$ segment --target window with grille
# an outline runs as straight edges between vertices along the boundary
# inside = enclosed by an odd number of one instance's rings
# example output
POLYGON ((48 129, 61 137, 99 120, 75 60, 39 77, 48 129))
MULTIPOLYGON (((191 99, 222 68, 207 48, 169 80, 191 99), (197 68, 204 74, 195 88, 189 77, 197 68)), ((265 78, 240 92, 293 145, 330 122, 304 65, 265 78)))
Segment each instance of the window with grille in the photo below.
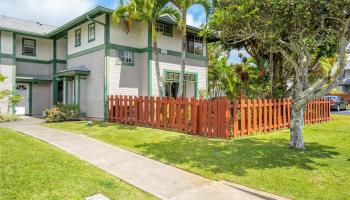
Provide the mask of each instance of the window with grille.
POLYGON ((75 47, 82 45, 81 44, 81 29, 77 29, 76 31, 75 29, 75 47))
POLYGON ((161 23, 156 23, 156 31, 159 32, 163 33, 163 35, 172 36, 172 25, 161 23))
POLYGON ((92 23, 88 25, 88 41, 90 42, 95 40, 95 23, 92 23))
POLYGON ((117 61, 122 63, 124 64, 133 65, 134 63, 134 53, 131 51, 121 50, 117 50, 117 61))
POLYGON ((35 56, 36 54, 36 41, 32 39, 23 38, 22 41, 22 54, 24 55, 31 56, 35 56))
POLYGON ((203 53, 203 41, 202 37, 191 34, 188 34, 187 37, 187 49, 188 53, 196 54, 198 55, 202 55, 203 53))

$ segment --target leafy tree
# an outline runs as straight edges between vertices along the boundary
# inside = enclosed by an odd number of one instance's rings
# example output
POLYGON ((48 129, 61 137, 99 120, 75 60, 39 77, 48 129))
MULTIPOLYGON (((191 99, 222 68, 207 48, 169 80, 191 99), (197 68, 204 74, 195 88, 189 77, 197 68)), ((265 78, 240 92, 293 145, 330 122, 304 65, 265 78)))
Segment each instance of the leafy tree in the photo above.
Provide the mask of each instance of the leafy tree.
POLYGON ((153 54, 153 58, 155 62, 155 65, 157 81, 159 96, 163 96, 163 93, 161 81, 159 65, 158 49, 158 45, 156 27, 156 23, 160 16, 168 14, 177 17, 179 13, 175 9, 169 6, 165 6, 169 3, 169 0, 130 0, 125 6, 123 1, 120 1, 120 5, 113 13, 113 21, 117 24, 119 24, 121 18, 124 18, 124 23, 128 33, 133 23, 136 20, 143 21, 147 22, 149 26, 152 30, 152 36, 153 46, 152 50, 153 54))
POLYGON ((255 60, 252 58, 246 58, 241 56, 242 62, 241 64, 228 64, 228 56, 224 54, 220 56, 216 55, 213 50, 213 45, 210 45, 208 49, 209 57, 209 67, 208 71, 209 75, 209 89, 211 96, 215 98, 219 96, 226 95, 229 99, 233 100, 233 99, 246 97, 251 98, 265 97, 269 94, 268 77, 264 70, 260 70, 255 64, 255 60))
POLYGON ((187 42, 187 20, 186 20, 188 9, 192 6, 198 4, 196 5, 201 5, 204 7, 207 17, 208 17, 210 10, 211 5, 210 0, 170 0, 179 10, 178 25, 181 32, 182 40, 181 61, 181 71, 179 79, 179 87, 177 96, 182 97, 184 96, 183 92, 184 82, 184 78, 186 62, 187 42))
POLYGON ((344 72, 346 48, 349 44, 350 4, 349 0, 326 1, 318 0, 310 0, 306 1, 300 0, 295 1, 285 0, 268 1, 238 0, 216 0, 218 6, 213 15, 210 26, 216 31, 222 41, 231 45, 251 40, 256 42, 260 46, 268 52, 280 53, 287 62, 291 73, 287 76, 294 82, 291 88, 292 107, 291 105, 292 115, 290 133, 290 148, 305 149, 302 133, 303 121, 303 113, 308 102, 313 99, 322 97, 338 84, 344 72), (319 77, 311 76, 310 72, 313 72, 322 59, 328 59, 334 57, 335 54, 337 58, 337 62, 325 73, 327 75, 319 77))
MULTIPOLYGON (((11 112, 11 108, 19 103, 22 99, 22 97, 15 92, 7 89, 0 91, 0 100, 6 98, 7 98, 7 113, 9 113, 11 112)), ((5 81, 7 77, 2 74, 0 74, 0 83, 4 82, 5 81)))

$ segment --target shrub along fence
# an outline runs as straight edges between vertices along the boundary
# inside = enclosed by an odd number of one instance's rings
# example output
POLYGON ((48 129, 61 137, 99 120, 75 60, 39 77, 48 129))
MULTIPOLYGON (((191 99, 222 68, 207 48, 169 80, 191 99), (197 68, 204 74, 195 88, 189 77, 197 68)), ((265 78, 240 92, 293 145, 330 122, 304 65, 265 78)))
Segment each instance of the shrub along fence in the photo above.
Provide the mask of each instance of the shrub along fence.
MULTIPOLYGON (((198 100, 194 98, 190 99, 150 97, 144 96, 135 97, 131 96, 109 96, 108 102, 109 108, 109 121, 119 123, 143 126, 154 128, 170 130, 208 137, 229 139, 231 137, 236 137, 248 135, 258 132, 266 132, 289 127, 291 118, 290 99, 247 99, 235 100, 231 103, 227 98, 222 98, 211 100, 202 99, 198 100)), ((305 124, 310 124, 319 123, 330 120, 330 101, 322 99, 317 99, 308 104, 304 116, 305 124)))

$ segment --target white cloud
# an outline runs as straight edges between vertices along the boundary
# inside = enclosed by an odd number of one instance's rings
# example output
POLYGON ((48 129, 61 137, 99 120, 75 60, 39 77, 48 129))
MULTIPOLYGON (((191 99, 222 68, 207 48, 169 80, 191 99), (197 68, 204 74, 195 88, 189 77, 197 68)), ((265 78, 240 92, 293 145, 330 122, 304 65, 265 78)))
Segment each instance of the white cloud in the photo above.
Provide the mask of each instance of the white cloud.
POLYGON ((203 23, 203 21, 199 19, 200 20, 196 20, 193 14, 189 13, 188 13, 186 17, 187 23, 189 25, 196 27, 200 27, 203 23))
POLYGON ((18 18, 33 21, 38 21, 42 23, 47 24, 59 26, 77 17, 96 6, 96 2, 93 0, 1 0, 0 5, 0 14, 4 15, 18 18))

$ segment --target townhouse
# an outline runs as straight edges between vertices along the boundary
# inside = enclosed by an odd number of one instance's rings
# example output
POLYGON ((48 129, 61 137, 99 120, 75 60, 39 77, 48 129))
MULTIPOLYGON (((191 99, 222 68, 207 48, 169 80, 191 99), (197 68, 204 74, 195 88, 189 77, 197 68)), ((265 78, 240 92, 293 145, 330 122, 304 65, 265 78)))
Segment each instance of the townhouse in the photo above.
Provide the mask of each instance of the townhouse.
MULTIPOLYGON (((8 77, 5 82, 0 84, 0 89, 10 89, 19 93, 24 98, 14 109, 17 114, 36 115, 41 115, 44 110, 58 103, 73 104, 79 104, 83 114, 88 117, 102 119, 106 117, 107 109, 107 99, 108 95, 158 96, 158 92, 155 65, 152 59, 152 38, 150 28, 146 22, 135 22, 128 32, 123 22, 117 25, 112 22, 112 10, 102 7, 97 7, 59 27, 52 26, 4 16, 0 16, 0 72, 8 77)), ((166 96, 173 96, 177 93, 181 64, 181 36, 175 22, 170 15, 159 18, 157 25, 158 42, 162 88, 166 96)), ((210 42, 214 39, 209 38, 205 40, 198 35, 200 29, 188 26, 186 75, 185 73, 185 95, 189 97, 199 97, 199 91, 207 92, 207 62, 206 41, 210 42)), ((5 111, 5 101, 1 101, 0 106, 1 112, 5 111)))

